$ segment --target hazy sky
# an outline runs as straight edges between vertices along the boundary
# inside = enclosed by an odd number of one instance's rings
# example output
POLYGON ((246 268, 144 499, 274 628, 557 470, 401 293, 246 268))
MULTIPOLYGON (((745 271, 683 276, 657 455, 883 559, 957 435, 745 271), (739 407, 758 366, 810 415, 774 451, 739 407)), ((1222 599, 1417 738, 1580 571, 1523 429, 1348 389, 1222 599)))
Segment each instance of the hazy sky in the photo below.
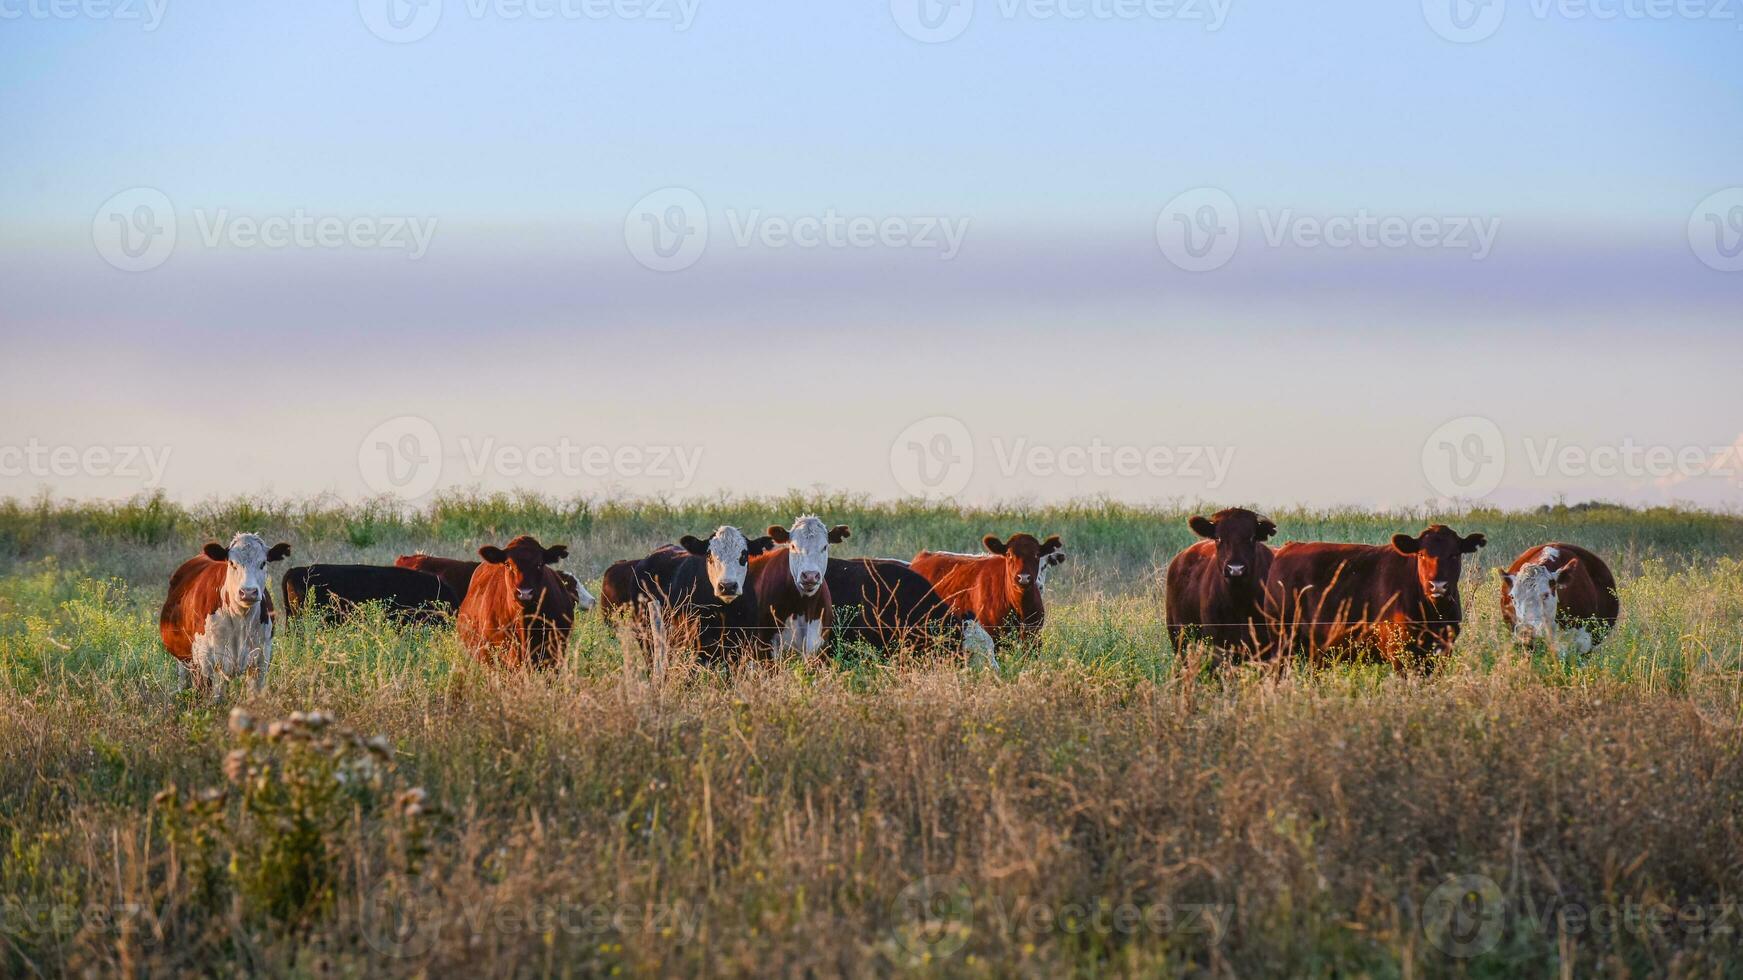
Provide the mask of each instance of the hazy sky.
POLYGON ((1562 497, 1743 507, 1743 8, 1716 0, 1437 0, 1316 4, 1197 0, 761 0, 372 0, 263 5, 179 0, 0 0, 0 495, 123 497, 157 485, 182 501, 242 493, 423 496, 446 486, 682 496, 824 488, 900 496, 1397 505, 1461 496, 1521 507, 1562 497))

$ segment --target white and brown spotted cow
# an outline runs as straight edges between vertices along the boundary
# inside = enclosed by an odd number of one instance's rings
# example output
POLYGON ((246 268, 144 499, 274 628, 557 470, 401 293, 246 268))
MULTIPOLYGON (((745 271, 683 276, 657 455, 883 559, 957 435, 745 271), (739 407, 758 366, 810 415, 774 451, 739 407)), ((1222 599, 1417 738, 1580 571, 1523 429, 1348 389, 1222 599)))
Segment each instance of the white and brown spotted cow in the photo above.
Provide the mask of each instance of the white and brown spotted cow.
POLYGON ((193 686, 221 698, 226 681, 252 672, 256 691, 264 688, 270 663, 274 615, 267 577, 267 565, 289 556, 290 544, 281 542, 269 548, 256 533, 236 533, 228 547, 212 542, 204 546, 203 553, 184 562, 173 575, 160 616, 160 630, 165 649, 177 659, 183 688, 193 686))

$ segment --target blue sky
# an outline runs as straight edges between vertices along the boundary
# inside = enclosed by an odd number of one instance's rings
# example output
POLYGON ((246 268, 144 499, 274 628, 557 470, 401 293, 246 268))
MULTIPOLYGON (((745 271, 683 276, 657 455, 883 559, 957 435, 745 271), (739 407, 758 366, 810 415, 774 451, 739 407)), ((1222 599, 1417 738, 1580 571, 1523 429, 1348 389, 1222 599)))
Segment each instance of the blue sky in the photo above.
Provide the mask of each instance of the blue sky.
MULTIPOLYGON (((1064 0, 1069 20, 1048 0, 977 0, 960 36, 925 44, 899 28, 904 1, 697 4, 687 30, 652 15, 532 18, 516 0, 443 0, 435 29, 412 43, 386 42, 367 27, 376 2, 266 5, 167 1, 154 28, 90 0, 50 17, 46 0, 0 0, 0 208, 0 323, 13 355, 0 364, 0 446, 151 445, 173 451, 162 482, 179 499, 248 492, 370 494, 357 449, 384 419, 425 418, 441 435, 444 485, 523 486, 551 493, 773 491, 822 485, 888 497, 909 493, 889 452, 918 419, 960 419, 975 443, 964 499, 1083 496, 1398 505, 1445 495, 1418 456, 1439 426, 1460 417, 1493 420, 1509 449, 1505 474, 1482 498, 1523 506, 1559 496, 1743 504, 1739 480, 1528 465, 1548 444, 1723 448, 1743 434, 1742 273, 1712 267, 1691 244, 1703 201, 1743 182, 1743 12, 1713 3, 1710 17, 1637 18, 1641 3, 1509 0, 1491 37, 1459 44, 1435 33, 1433 3, 1232 4, 1209 31, 1206 0, 1166 17, 1099 18, 1115 0, 1064 0), (705 453, 686 484, 640 473, 530 475, 508 465, 469 466, 481 443, 550 446, 566 439, 595 446, 689 446, 705 453), (1067 475, 997 462, 1015 445, 1225 448, 1234 455, 1225 479, 1152 473, 1067 475), (422 222, 432 230, 423 254, 366 245, 264 248, 200 229, 296 214, 318 219, 422 222), (1466 219, 1494 227, 1492 248, 1331 247, 1267 241, 1266 226, 1361 217, 1431 223, 1444 238, 1466 219), (1158 218, 1182 192, 1208 186, 1234 202, 1241 242, 1225 265, 1187 272, 1158 247, 1158 218), (626 245, 626 218, 662 187, 692 192, 705 210, 709 242, 693 265, 655 272, 626 245), (157 190, 174 207, 175 250, 145 272, 112 268, 96 245, 107 201, 133 187, 157 190), (892 246, 798 248, 732 232, 833 215, 897 224, 913 236, 937 219, 963 228, 959 252, 892 246)), ((0 493, 126 496, 138 478, 11 466, 0 451, 0 493)), ((1712 232, 1732 242, 1723 197, 1712 232)))

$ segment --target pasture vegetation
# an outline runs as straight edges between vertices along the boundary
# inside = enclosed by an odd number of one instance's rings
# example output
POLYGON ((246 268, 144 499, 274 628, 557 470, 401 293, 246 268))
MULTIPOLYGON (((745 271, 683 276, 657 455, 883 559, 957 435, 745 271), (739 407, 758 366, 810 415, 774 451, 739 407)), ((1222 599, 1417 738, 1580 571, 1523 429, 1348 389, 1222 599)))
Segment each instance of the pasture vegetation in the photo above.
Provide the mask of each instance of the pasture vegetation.
POLYGON ((1743 611, 1743 518, 1691 511, 1599 507, 1450 514, 1272 510, 1282 539, 1381 541, 1436 519, 1489 537, 1463 581, 1468 620, 1455 657, 1428 677, 1350 663, 1318 670, 1212 669, 1196 651, 1171 651, 1162 625, 1160 567, 1191 538, 1185 510, 1100 504, 967 510, 835 498, 604 503, 451 496, 423 509, 245 500, 186 509, 152 498, 111 505, 6 502, 0 518, 0 973, 126 972, 302 975, 715 973, 1510 976, 1524 973, 1717 975, 1743 973, 1743 737, 1739 704, 1743 611), (338 626, 298 620, 280 630, 269 689, 215 707, 179 693, 154 623, 169 572, 204 541, 245 529, 294 544, 292 561, 387 561, 411 549, 458 556, 524 532, 571 547, 569 567, 593 587, 607 562, 724 522, 757 529, 805 511, 853 526, 843 554, 908 556, 922 546, 973 550, 983 532, 1061 533, 1071 557, 1049 583, 1049 625, 1036 647, 1004 655, 999 672, 842 649, 824 663, 649 673, 594 616, 583 617, 564 670, 549 676, 499 675, 471 664, 448 628, 397 627, 374 614, 338 626), (1578 666, 1510 647, 1500 622, 1495 567, 1551 538, 1584 544, 1607 558, 1621 580, 1623 621, 1608 641, 1578 666))

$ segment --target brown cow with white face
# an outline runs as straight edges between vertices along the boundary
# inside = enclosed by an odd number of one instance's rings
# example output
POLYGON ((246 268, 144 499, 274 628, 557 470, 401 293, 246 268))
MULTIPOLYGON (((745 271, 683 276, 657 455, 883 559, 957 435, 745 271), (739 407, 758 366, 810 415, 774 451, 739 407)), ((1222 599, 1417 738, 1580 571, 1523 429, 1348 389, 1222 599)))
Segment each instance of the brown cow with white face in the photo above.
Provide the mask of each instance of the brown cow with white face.
POLYGON ((795 651, 808 659, 823 650, 833 618, 833 601, 825 580, 830 546, 848 538, 850 531, 847 525, 827 526, 817 516, 803 515, 789 528, 771 524, 765 533, 775 546, 750 558, 745 584, 746 593, 756 600, 758 613, 754 633, 755 642, 778 658, 795 651))
POLYGON ((1464 535, 1437 523, 1416 536, 1396 533, 1388 546, 1316 542, 1287 544, 1276 551, 1266 583, 1265 616, 1278 627, 1277 645, 1319 657, 1338 648, 1376 648, 1384 659, 1401 668, 1430 655, 1449 653, 1463 623, 1459 589, 1463 555, 1472 554, 1487 543, 1484 534, 1464 535))
POLYGON ((255 690, 264 688, 270 663, 274 615, 266 567, 289 556, 290 544, 281 542, 269 548, 257 534, 237 533, 227 547, 212 541, 204 546, 203 553, 184 562, 173 575, 160 616, 160 632, 165 649, 176 658, 183 687, 193 686, 221 698, 226 681, 253 672, 255 690))
POLYGON ((971 616, 997 639, 1027 639, 1038 633, 1045 623, 1044 590, 1049 571, 1064 560, 1065 552, 1058 534, 1041 541, 1030 533, 1017 533, 1007 541, 989 533, 982 540, 988 554, 972 555, 945 552, 919 551, 910 566, 929 581, 939 596, 960 616, 971 616))
POLYGON ((567 546, 543 547, 534 537, 523 535, 511 540, 505 547, 483 546, 477 551, 484 563, 474 572, 458 615, 458 633, 463 644, 480 663, 545 668, 557 665, 565 654, 567 637, 577 604, 552 565, 567 556, 567 546))
POLYGON ((1589 652, 1606 637, 1619 618, 1620 607, 1614 575, 1600 557, 1584 548, 1559 541, 1528 548, 1506 570, 1498 570, 1501 580, 1501 606, 1504 620, 1513 631, 1516 642, 1528 644, 1537 639, 1544 640, 1555 654, 1567 660, 1589 652))

